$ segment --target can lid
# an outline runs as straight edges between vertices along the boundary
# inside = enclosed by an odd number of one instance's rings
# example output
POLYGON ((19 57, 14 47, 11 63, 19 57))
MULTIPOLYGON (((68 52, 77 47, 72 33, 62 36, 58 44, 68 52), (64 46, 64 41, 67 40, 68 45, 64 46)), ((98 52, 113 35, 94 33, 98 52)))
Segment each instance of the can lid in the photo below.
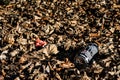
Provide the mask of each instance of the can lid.
POLYGON ((76 56, 75 59, 75 64, 81 64, 79 65, 84 64, 88 62, 81 56, 76 56))
POLYGON ((84 59, 80 56, 76 56, 74 62, 75 66, 79 69, 84 68, 88 65, 87 64, 84 59))

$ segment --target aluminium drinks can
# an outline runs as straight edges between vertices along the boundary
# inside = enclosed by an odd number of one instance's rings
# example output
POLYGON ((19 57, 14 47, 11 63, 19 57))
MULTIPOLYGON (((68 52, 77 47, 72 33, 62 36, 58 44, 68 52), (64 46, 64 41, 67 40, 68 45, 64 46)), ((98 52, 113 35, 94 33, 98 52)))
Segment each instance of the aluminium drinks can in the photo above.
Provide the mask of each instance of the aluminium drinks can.
POLYGON ((76 65, 88 64, 94 56, 98 51, 98 47, 97 44, 93 43, 89 43, 84 50, 83 49, 80 53, 76 54, 75 58, 74 59, 75 66, 76 65))

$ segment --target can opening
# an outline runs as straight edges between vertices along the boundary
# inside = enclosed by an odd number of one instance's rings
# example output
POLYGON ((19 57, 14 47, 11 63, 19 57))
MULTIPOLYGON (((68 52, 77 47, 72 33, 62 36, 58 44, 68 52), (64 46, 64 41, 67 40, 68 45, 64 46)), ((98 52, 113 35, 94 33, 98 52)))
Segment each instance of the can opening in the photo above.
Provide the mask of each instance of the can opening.
POLYGON ((84 59, 80 56, 76 56, 75 59, 75 63, 78 64, 84 64, 85 63, 84 59))

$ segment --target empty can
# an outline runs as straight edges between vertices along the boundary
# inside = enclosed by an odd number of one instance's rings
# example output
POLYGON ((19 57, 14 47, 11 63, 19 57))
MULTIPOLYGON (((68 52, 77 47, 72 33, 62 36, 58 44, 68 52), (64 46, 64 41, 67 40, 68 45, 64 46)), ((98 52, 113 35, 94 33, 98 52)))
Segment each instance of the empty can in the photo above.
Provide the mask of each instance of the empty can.
POLYGON ((77 65, 86 64, 90 62, 94 55, 98 52, 98 48, 97 44, 93 43, 89 43, 84 50, 83 49, 80 53, 76 54, 75 58, 74 59, 74 63, 77 65))

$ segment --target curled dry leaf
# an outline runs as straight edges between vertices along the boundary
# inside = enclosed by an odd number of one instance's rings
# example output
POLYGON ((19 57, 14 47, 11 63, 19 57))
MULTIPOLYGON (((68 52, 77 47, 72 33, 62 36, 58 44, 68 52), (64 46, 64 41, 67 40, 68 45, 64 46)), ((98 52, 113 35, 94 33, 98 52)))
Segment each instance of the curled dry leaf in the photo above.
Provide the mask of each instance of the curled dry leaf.
POLYGON ((50 67, 48 65, 45 69, 46 72, 49 73, 50 73, 50 67))
POLYGON ((115 28, 112 28, 110 30, 113 34, 115 30, 115 28))
POLYGON ((23 63, 28 59, 24 56, 23 56, 19 59, 19 63, 23 63))
POLYGON ((116 30, 119 30, 120 32, 120 25, 116 25, 116 30))
POLYGON ((32 40, 38 39, 39 38, 37 34, 33 33, 31 33, 30 36, 32 40))
POLYGON ((50 55, 51 54, 57 54, 59 52, 56 45, 54 44, 49 44, 43 49, 43 53, 50 55))
POLYGON ((77 25, 77 21, 70 21, 71 26, 76 26, 77 25))
POLYGON ((114 76, 116 72, 112 71, 107 73, 109 73, 109 74, 113 76, 113 74, 114 76))
POLYGON ((106 62, 105 66, 108 67, 110 66, 111 61, 107 61, 109 62, 106 62))
POLYGON ((69 50, 69 49, 71 45, 71 40, 67 40, 67 41, 64 46, 65 50, 69 50))
POLYGON ((109 57, 107 58, 102 60, 102 61, 105 65, 105 67, 109 67, 111 62, 111 58, 109 57))
POLYGON ((56 72, 55 76, 58 80, 62 80, 59 74, 57 73, 56 72))
POLYGON ((19 44, 26 45, 27 43, 27 39, 19 38, 21 39, 17 39, 17 41, 19 44))
POLYGON ((7 75, 6 74, 5 70, 3 68, 2 71, 3 76, 7 75))
POLYGON ((58 36, 59 40, 58 38, 58 42, 59 44, 62 40, 63 42, 63 36, 58 36))
POLYGON ((15 56, 20 52, 17 50, 13 50, 15 51, 10 52, 10 54, 13 58, 15 56))
POLYGON ((32 64, 30 61, 28 64, 24 65, 22 65, 20 71, 18 72, 21 72, 32 64))
POLYGON ((98 33, 90 33, 89 36, 92 37, 99 37, 101 35, 98 33))
POLYGON ((74 64, 72 63, 64 63, 60 64, 60 67, 65 68, 70 68, 74 67, 74 64))
POLYGON ((21 78, 17 77, 13 80, 21 80, 19 79, 21 78))
POLYGON ((72 34, 74 34, 74 30, 72 28, 68 28, 67 30, 66 28, 66 32, 71 35, 72 34))
POLYGON ((54 43, 54 36, 53 38, 52 36, 48 38, 47 41, 52 43, 53 41, 54 43))
POLYGON ((4 50, 1 54, 7 54, 8 52, 8 50, 4 50))
POLYGON ((45 80, 47 76, 48 75, 43 73, 41 74, 37 74, 39 75, 35 76, 34 80, 45 80))
POLYGON ((117 69, 120 70, 120 65, 118 65, 117 69))
POLYGON ((87 75, 85 71, 84 74, 81 78, 80 80, 91 80, 87 75))
POLYGON ((34 68, 34 64, 31 64, 29 70, 28 68, 29 73, 31 73, 33 68, 34 68))
POLYGON ((109 56, 108 58, 102 60, 105 64, 106 62, 111 60, 111 58, 109 56))
POLYGON ((1 54, 0 56, 0 60, 6 59, 7 58, 5 54, 1 54))
POLYGON ((10 35, 5 36, 5 41, 9 43, 10 44, 14 44, 15 41, 14 36, 13 34, 8 34, 10 35))
POLYGON ((52 34, 54 31, 54 26, 49 25, 45 25, 47 26, 42 27, 42 30, 47 34, 52 34))
POLYGON ((114 4, 113 7, 116 8, 120 8, 120 5, 118 5, 114 4))
POLYGON ((68 58, 66 58, 66 61, 60 64, 60 67, 65 68, 70 68, 74 67, 74 64, 68 61, 68 58))
POLYGON ((103 70, 103 66, 102 68, 99 64, 98 65, 95 61, 93 65, 94 73, 98 73, 98 74, 102 72, 103 70))
POLYGON ((54 29, 55 27, 58 31, 61 25, 61 23, 60 22, 56 22, 54 26, 54 29))
POLYGON ((114 51, 113 52, 114 45, 112 43, 110 46, 109 44, 109 48, 113 53, 114 51))

